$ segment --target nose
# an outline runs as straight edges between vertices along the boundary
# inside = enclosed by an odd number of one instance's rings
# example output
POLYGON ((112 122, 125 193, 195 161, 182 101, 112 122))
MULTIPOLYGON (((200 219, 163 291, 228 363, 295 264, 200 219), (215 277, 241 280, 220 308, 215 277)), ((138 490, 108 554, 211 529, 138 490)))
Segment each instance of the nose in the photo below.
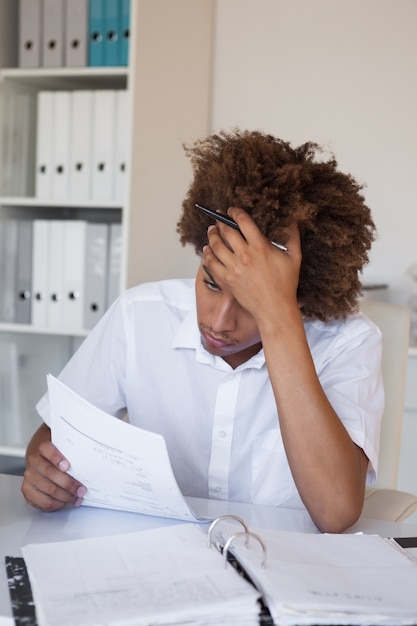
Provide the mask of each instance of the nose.
POLYGON ((211 327, 214 332, 220 334, 235 331, 237 326, 237 314, 238 304, 235 299, 229 296, 227 296, 218 299, 212 311, 211 322, 211 327))

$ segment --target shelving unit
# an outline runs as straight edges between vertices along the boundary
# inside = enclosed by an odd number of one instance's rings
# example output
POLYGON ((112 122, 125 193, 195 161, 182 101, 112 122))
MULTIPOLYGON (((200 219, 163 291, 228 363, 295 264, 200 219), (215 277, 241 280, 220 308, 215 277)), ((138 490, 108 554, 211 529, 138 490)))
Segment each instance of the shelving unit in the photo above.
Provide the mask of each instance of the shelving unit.
MULTIPOLYGON (((0 467, 6 469, 19 467, 18 459, 23 457, 26 444, 39 423, 34 410, 34 405, 44 391, 46 382, 45 375, 50 371, 57 375, 88 332, 83 328, 42 328, 29 324, 0 323, 0 372, 1 376, 0 405, 2 416, 0 431, 0 454, 3 458, 0 467)), ((26 163, 20 164, 27 170, 26 195, 0 195, 0 218, 61 218, 124 223, 128 207, 120 201, 110 201, 40 199, 34 195, 34 155, 36 136, 36 111, 32 112, 28 129, 31 145, 27 145, 26 163)), ((35 69, 5 68, 1 72, 3 91, 25 93, 29 98, 31 107, 36 107, 36 96, 40 90, 109 89, 128 89, 128 68, 86 68, 35 69)))
MULTIPOLYGON (((37 94, 41 91, 105 90, 129 90, 129 67, 42 68, 30 69, 3 66, 0 70, 0 96, 5 100, 6 94, 24 94, 29 116, 22 133, 27 133, 27 141, 22 142, 26 151, 20 155, 19 166, 22 170, 21 189, 7 188, 8 178, 1 179, 0 196, 0 218, 55 219, 120 222, 123 229, 127 216, 127 202, 114 200, 94 201, 87 198, 75 201, 68 199, 39 198, 35 196, 36 112, 37 94)), ((26 444, 40 422, 35 412, 34 405, 45 390, 47 372, 58 373, 89 332, 83 328, 45 328, 30 324, 0 323, 0 470, 9 471, 21 466, 26 444)), ((2 116, 0 128, 7 128, 9 109, 0 106, 2 116)), ((2 170, 9 164, 9 171, 14 163, 8 164, 6 160, 10 157, 5 149, 0 150, 2 170)), ((7 61, 13 61, 13 37, 11 33, 10 48, 5 54, 7 61)), ((11 5, 6 3, 0 8, 9 12, 11 5)), ((121 279, 120 289, 125 287, 121 279)))
MULTIPOLYGON (((95 214, 105 221, 120 221, 122 228, 122 252, 120 290, 147 280, 193 275, 197 263, 193 251, 183 250, 177 240, 176 223, 190 175, 189 165, 184 157, 182 145, 208 133, 210 119, 211 55, 212 42, 213 0, 177 0, 174 4, 161 0, 132 0, 130 62, 127 68, 94 68, 22 69, 13 67, 12 54, 0 54, 0 95, 10 88, 30 94, 34 108, 39 90, 109 89, 126 89, 128 93, 127 183, 124 201, 41 200, 35 197, 33 163, 35 128, 29 129, 31 149, 27 187, 24 193, 12 193, 6 189, 0 189, 0 218, 38 216, 45 219, 62 216, 68 219, 94 219, 95 214), (4 68, 4 58, 10 66, 4 68)), ((31 325, 2 323, 0 327, 0 472, 22 464, 27 442, 40 423, 34 407, 46 388, 46 373, 58 374, 88 332, 84 329, 38 328, 31 325)), ((15 45, 14 33, 8 31, 11 45, 15 45)), ((32 127, 35 117, 33 107, 31 121, 32 127)))

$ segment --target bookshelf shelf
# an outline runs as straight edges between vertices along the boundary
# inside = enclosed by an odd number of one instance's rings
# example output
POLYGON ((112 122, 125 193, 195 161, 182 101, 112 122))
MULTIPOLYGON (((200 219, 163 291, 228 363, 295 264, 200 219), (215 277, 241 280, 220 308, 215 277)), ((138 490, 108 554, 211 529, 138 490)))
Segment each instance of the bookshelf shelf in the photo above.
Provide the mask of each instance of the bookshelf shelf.
POLYGON ((38 90, 43 89, 48 89, 57 90, 66 88, 71 89, 93 88, 94 89, 106 88, 111 84, 112 87, 118 89, 126 89, 129 75, 129 69, 124 67, 99 67, 97 68, 86 67, 82 68, 38 68, 34 69, 8 68, 2 69, 0 75, 1 80, 15 83, 38 90))
POLYGON ((94 201, 90 200, 84 201, 46 199, 31 197, 3 196, 5 197, 0 197, 0 206, 7 207, 34 207, 69 208, 87 209, 106 210, 121 210, 123 206, 122 202, 118 201, 94 201))
POLYGON ((3 456, 17 458, 23 458, 25 455, 25 448, 21 447, 17 447, 7 446, 0 445, 0 456, 3 456))
POLYGON ((8 333, 31 334, 50 336, 57 336, 86 337, 89 331, 84 329, 73 329, 63 328, 55 329, 39 327, 27 324, 21 324, 13 323, 9 324, 5 323, 0 323, 0 333, 8 333))

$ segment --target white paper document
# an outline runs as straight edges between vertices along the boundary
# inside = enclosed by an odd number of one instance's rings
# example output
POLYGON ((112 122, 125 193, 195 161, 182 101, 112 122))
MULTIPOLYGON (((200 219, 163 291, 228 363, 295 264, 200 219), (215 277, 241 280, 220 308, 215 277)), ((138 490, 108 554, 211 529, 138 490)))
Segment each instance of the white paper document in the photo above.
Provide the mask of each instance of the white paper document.
POLYGON ((258 626, 259 593, 230 567, 224 568, 221 556, 214 547, 208 549, 204 533, 193 524, 182 524, 166 528, 106 537, 24 546, 22 551, 29 574, 36 608, 37 620, 40 626, 73 626, 124 625, 137 626, 186 624, 192 626, 237 624, 241 626, 258 626))
POLYGON ((160 435, 138 428, 116 418, 93 406, 51 375, 47 376, 50 402, 52 442, 70 463, 69 474, 81 482, 88 489, 82 504, 90 506, 122 510, 188 521, 202 521, 190 509, 179 488, 172 470, 164 438, 160 435))
POLYGON ((263 529, 258 531, 267 546, 267 568, 261 568, 261 553, 257 543, 251 541, 248 548, 236 543, 233 553, 263 595, 275 623, 281 626, 322 625, 377 625, 396 626, 417 624, 417 563, 399 546, 377 535, 353 534, 315 534, 263 529))

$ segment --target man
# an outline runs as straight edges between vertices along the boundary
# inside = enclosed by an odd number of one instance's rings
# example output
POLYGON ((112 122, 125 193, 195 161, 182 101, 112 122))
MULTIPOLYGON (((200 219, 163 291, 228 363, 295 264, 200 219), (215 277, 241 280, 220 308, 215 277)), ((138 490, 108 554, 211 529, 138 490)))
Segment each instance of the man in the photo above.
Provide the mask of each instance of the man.
MULTIPOLYGON (((164 435, 176 478, 183 494, 288 507, 306 507, 319 530, 339 533, 354 523, 362 512, 365 484, 375 478, 383 393, 380 370, 380 332, 357 309, 361 288, 359 274, 367 260, 376 229, 355 179, 338 171, 335 159, 324 160, 317 145, 308 143, 296 148, 263 132, 236 131, 211 135, 187 149, 195 174, 184 202, 178 230, 182 244, 192 243, 202 260, 195 280, 167 280, 135 287, 121 296, 100 321, 59 376, 64 383, 105 411, 121 418, 127 412, 131 423, 164 435), (196 203, 229 215, 238 225, 241 232, 197 212, 196 203), (271 242, 285 245, 285 252, 271 242)), ((55 510, 67 504, 80 504, 86 489, 71 477, 69 463, 50 442, 48 400, 46 395, 36 406, 45 422, 29 443, 22 491, 29 503, 44 510, 55 510)))

